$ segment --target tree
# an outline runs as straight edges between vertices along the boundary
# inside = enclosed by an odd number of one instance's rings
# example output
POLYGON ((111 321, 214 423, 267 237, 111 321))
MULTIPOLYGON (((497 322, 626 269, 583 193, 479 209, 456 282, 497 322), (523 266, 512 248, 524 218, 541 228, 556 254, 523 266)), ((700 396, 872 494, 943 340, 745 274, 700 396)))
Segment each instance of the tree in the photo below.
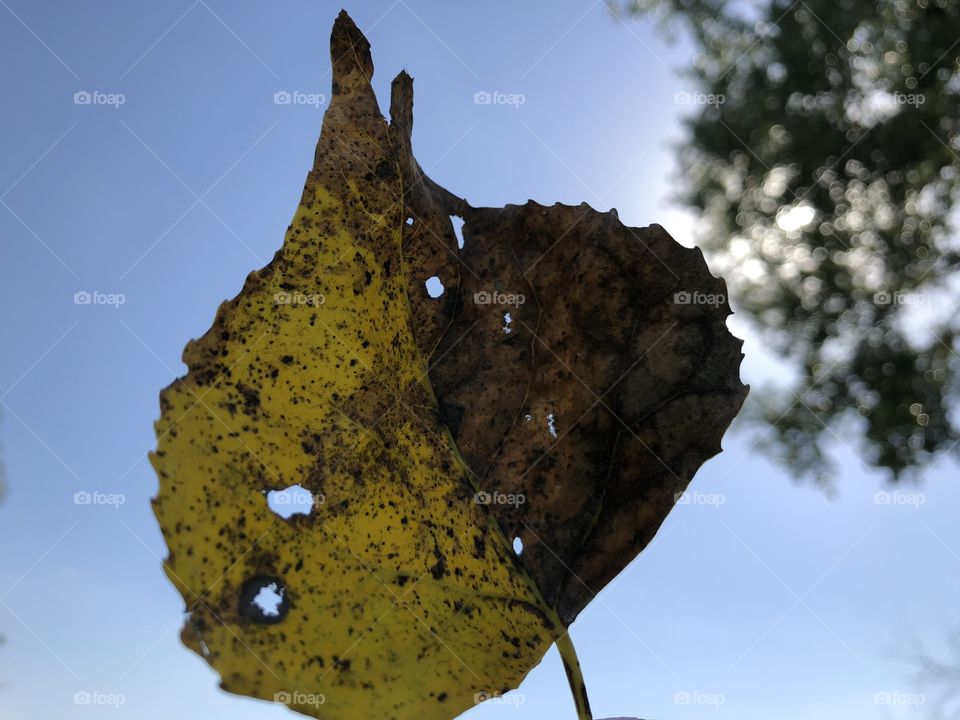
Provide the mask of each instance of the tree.
POLYGON ((947 406, 957 397, 957 282, 958 242, 951 237, 950 212, 957 197, 960 139, 960 6, 947 0, 796 0, 763 0, 746 13, 723 0, 633 0, 626 11, 684 26, 699 51, 688 69, 698 109, 686 122, 687 141, 678 151, 682 174, 681 199, 702 214, 705 229, 698 239, 719 272, 730 279, 737 309, 745 311, 769 347, 794 362, 800 373, 787 395, 764 394, 758 416, 773 429, 768 447, 800 475, 827 479, 831 469, 824 443, 852 419, 865 436, 858 449, 869 464, 890 470, 895 479, 914 474, 938 454, 957 451, 958 427, 947 406))

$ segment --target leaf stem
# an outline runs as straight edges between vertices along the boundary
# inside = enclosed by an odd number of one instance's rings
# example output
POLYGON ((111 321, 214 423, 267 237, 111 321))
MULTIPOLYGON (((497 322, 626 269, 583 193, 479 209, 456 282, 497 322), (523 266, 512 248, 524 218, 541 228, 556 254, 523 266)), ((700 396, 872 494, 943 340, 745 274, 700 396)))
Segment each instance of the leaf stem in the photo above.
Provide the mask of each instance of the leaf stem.
POLYGON ((563 632, 555 641, 561 657, 576 707, 578 720, 592 720, 585 684, 575 648, 568 632, 563 632))

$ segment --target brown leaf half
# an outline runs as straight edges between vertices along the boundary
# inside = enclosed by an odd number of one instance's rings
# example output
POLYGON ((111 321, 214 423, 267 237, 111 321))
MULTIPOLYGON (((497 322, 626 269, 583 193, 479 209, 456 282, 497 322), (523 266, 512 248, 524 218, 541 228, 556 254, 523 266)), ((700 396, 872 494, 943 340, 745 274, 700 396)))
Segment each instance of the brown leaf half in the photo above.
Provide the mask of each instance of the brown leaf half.
MULTIPOLYGON (((504 208, 473 208, 423 177, 411 154, 406 205, 414 223, 405 229, 405 243, 427 261, 412 270, 409 280, 418 345, 430 359, 430 379, 444 417, 481 494, 509 538, 519 537, 524 545, 520 562, 567 625, 596 594, 650 542, 702 463, 721 451, 721 438, 748 394, 739 377, 742 341, 731 335, 724 322, 730 313, 724 282, 710 274, 700 250, 680 246, 660 225, 631 229, 620 222, 615 211, 600 213, 587 206, 508 205, 504 208), (435 274, 446 290, 437 300, 424 293, 424 280, 435 274), (458 250, 449 214, 463 217, 464 249, 458 250)), ((412 106, 410 84, 405 74, 394 83, 394 108, 412 106)))

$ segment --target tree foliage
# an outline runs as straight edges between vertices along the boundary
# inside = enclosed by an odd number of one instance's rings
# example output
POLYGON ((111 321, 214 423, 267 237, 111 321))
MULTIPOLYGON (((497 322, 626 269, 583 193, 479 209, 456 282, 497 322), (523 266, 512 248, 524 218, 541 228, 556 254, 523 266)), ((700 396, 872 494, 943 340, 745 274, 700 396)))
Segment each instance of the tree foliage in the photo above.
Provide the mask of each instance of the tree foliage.
POLYGON ((750 8, 721 0, 638 0, 627 7, 633 14, 657 16, 665 25, 680 23, 695 42, 697 54, 688 69, 697 108, 687 122, 687 141, 679 150, 683 200, 703 214, 702 244, 718 268, 729 275, 738 309, 746 310, 767 345, 794 363, 800 372, 787 392, 764 394, 760 417, 771 427, 769 447, 800 474, 828 478, 832 467, 826 451, 829 442, 854 437, 846 430, 856 425, 865 439, 855 444, 867 462, 890 470, 896 479, 915 472, 939 453, 954 451, 958 428, 948 409, 957 395, 956 313, 958 244, 952 236, 950 213, 957 195, 960 142, 960 5, 946 0, 801 0, 767 0, 750 8))

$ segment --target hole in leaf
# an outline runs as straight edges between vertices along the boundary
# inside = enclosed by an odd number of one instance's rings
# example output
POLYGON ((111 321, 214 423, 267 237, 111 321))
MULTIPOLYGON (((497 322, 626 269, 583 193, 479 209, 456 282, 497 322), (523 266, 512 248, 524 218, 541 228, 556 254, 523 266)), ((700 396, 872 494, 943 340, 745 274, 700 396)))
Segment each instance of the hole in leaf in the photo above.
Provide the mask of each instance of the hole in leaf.
POLYGON ((313 511, 317 498, 308 490, 299 485, 293 485, 285 489, 269 491, 266 496, 269 509, 282 518, 287 519, 297 514, 308 515, 313 511))
POLYGON ((464 243, 462 229, 465 221, 461 217, 455 216, 450 216, 453 227, 457 240, 458 249, 464 248, 464 243))
POLYGON ((405 224, 411 227, 414 223, 414 218, 411 216, 406 219, 405 224))
POLYGON ((503 330, 505 334, 510 334, 512 331, 511 325, 512 321, 512 315, 508 312, 503 315, 504 323, 503 330))
POLYGON ((547 424, 548 430, 552 437, 557 438, 556 419, 554 414, 550 413, 547 417, 547 424))
POLYGON ((516 555, 521 555, 523 551, 523 543, 521 538, 518 536, 513 539, 513 549, 516 555))
POLYGON ((269 585, 262 587, 252 601, 261 611, 266 616, 278 616, 280 605, 283 599, 283 590, 278 590, 275 582, 269 585))
POLYGON ((239 602, 239 611, 240 615, 254 622, 265 624, 277 624, 285 618, 290 606, 285 587, 280 579, 259 575, 245 581, 241 587, 239 602))
POLYGON ((444 291, 444 287, 438 276, 433 276, 426 281, 425 283, 428 295, 432 298, 437 298, 441 296, 444 291))

